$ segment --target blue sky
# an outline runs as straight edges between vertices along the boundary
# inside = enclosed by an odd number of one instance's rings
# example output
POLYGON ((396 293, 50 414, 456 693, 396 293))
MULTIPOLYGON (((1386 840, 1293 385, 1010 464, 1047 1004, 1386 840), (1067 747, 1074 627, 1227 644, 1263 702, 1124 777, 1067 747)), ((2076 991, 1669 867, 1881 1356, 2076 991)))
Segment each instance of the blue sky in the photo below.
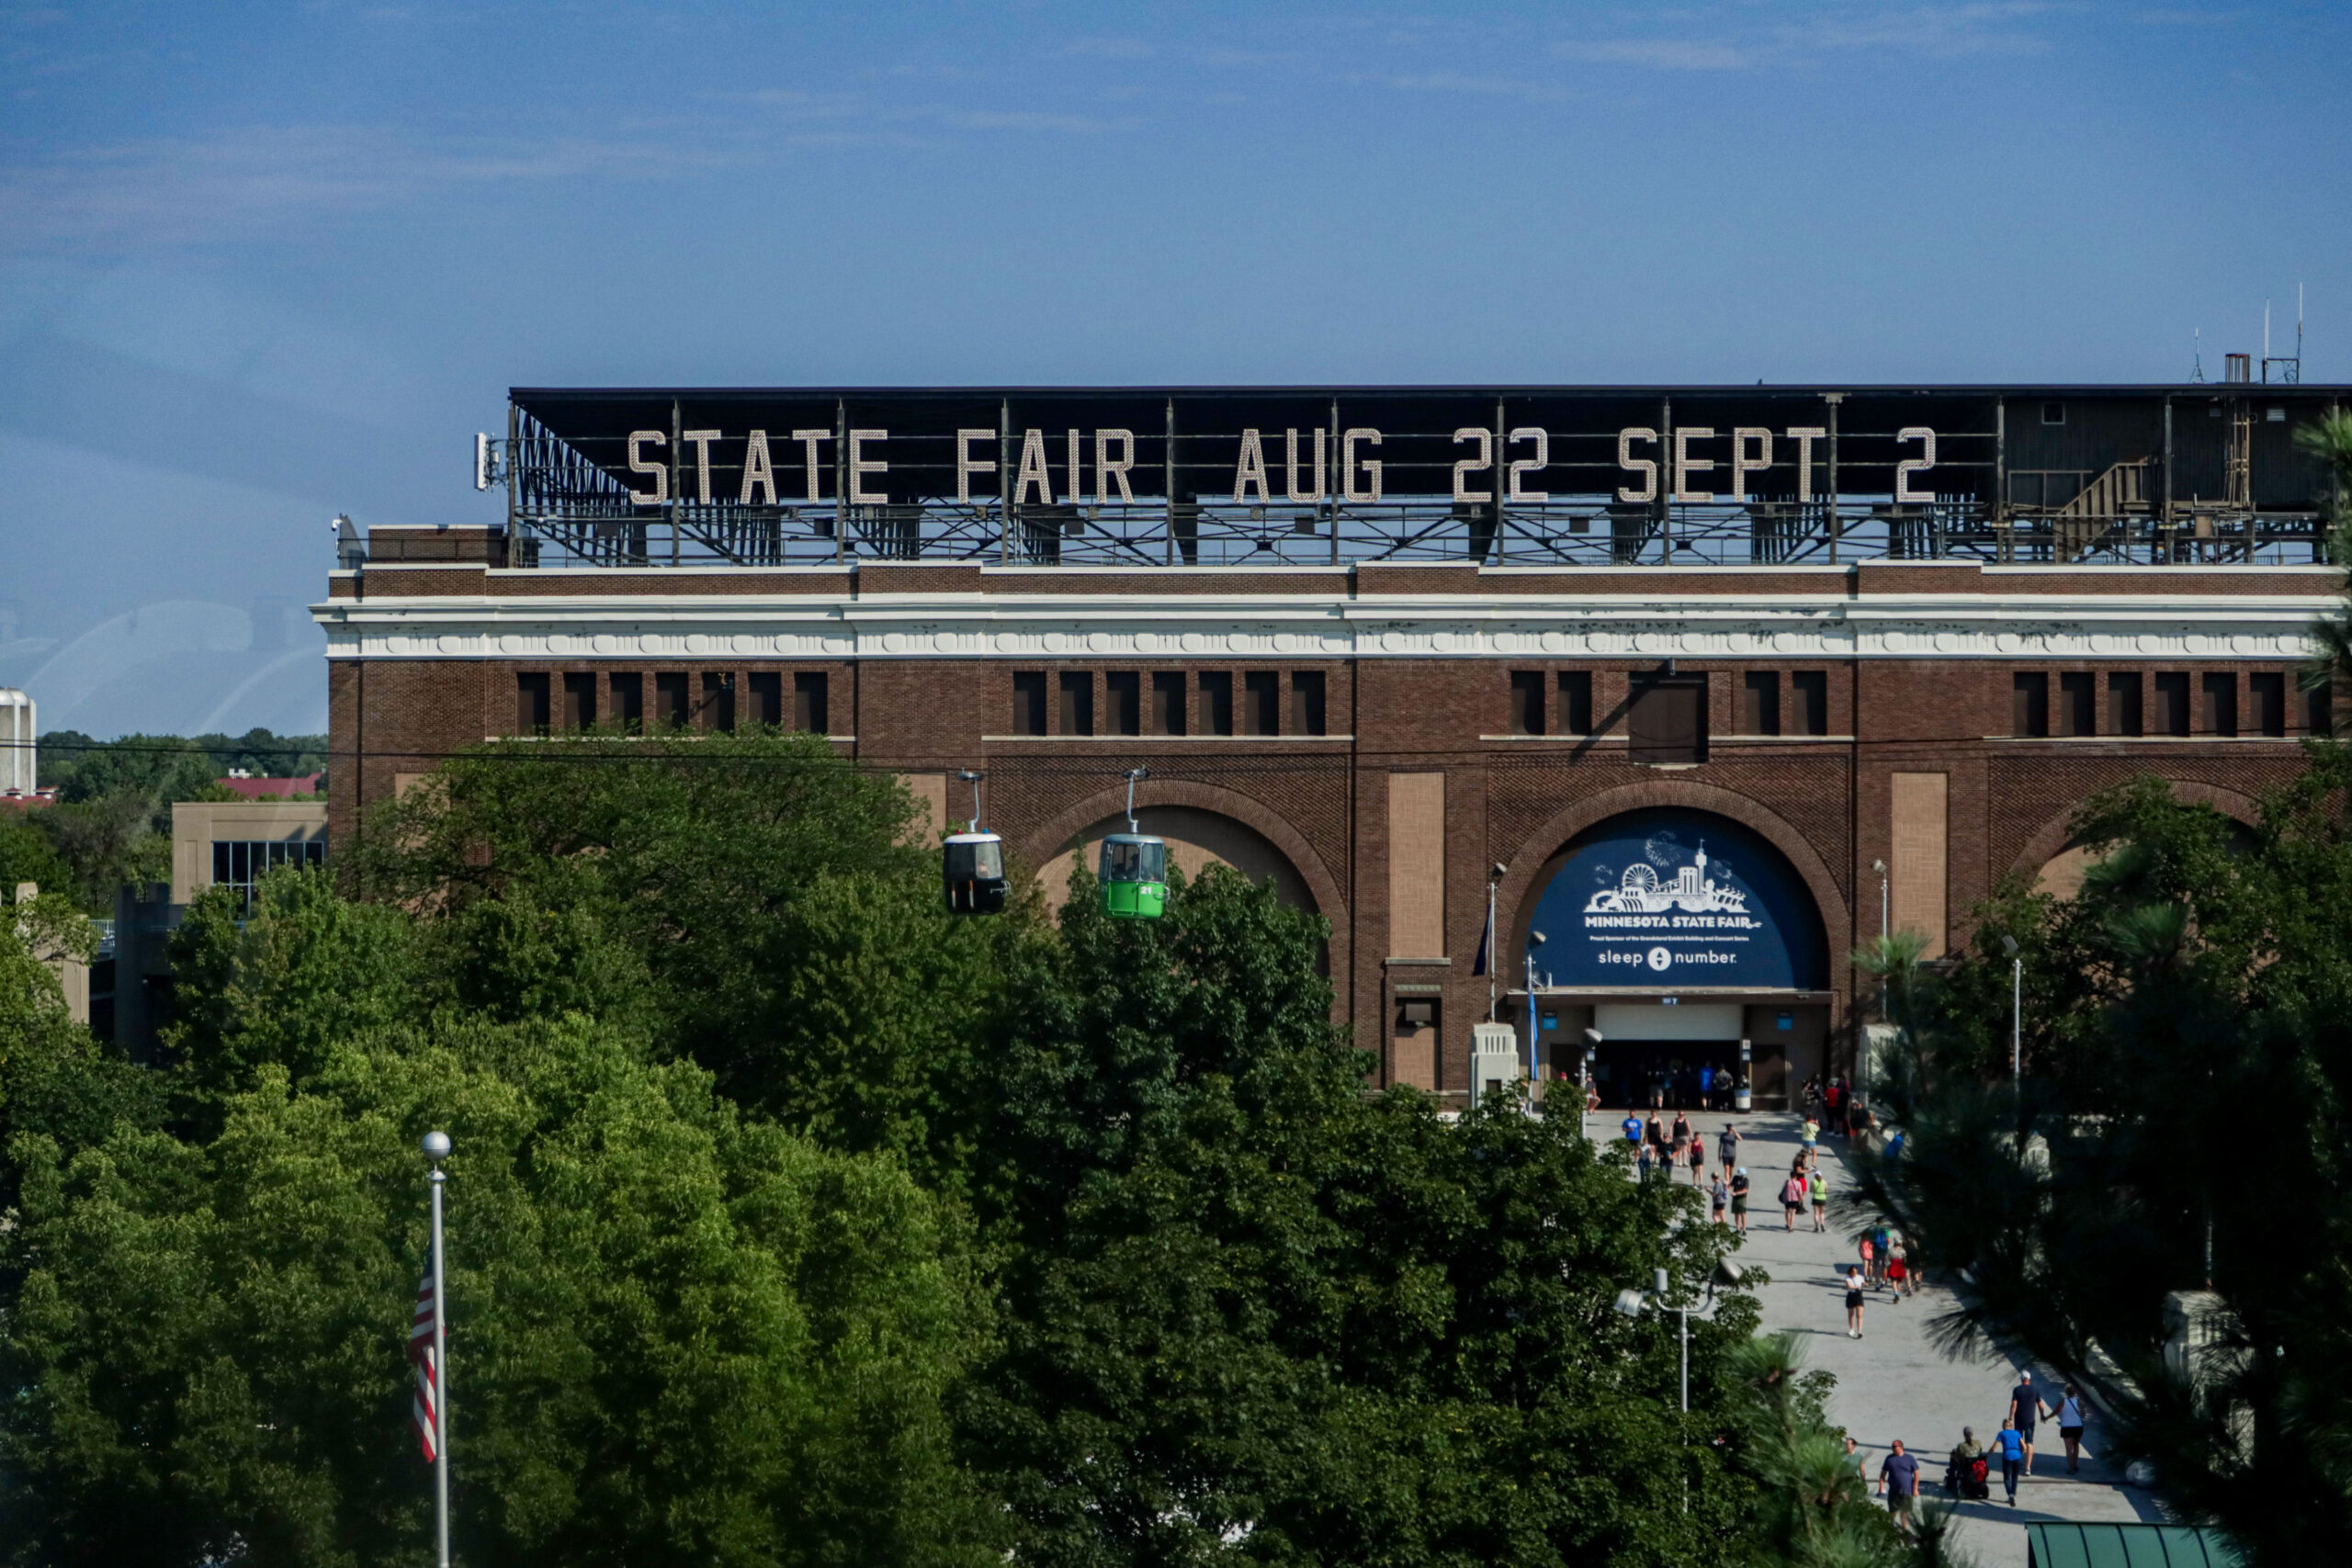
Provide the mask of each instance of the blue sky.
POLYGON ((2286 340, 2300 281, 2312 319, 2305 379, 2352 380, 2352 164, 2343 105, 2352 10, 2334 3, 2229 6, 1794 0, 1681 6, 1189 6, 0 5, 0 682, 28 685, 50 728, 324 728, 322 645, 300 606, 322 595, 334 512, 371 523, 483 520, 493 513, 469 487, 471 432, 498 427, 511 383, 2181 379, 2199 327, 2211 374, 2224 349, 2258 350, 2266 296, 2286 340))

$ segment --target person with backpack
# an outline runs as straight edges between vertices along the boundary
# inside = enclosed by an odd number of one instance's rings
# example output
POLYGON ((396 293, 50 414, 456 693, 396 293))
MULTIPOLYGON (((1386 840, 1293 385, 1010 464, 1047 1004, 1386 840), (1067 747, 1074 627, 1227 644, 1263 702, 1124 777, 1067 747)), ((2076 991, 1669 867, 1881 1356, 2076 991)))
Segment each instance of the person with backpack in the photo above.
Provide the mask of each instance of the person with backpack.
POLYGON ((1793 1232, 1795 1219, 1807 1200, 1807 1186, 1801 1168, 1792 1168, 1783 1184, 1781 1195, 1784 1214, 1784 1232, 1793 1232))

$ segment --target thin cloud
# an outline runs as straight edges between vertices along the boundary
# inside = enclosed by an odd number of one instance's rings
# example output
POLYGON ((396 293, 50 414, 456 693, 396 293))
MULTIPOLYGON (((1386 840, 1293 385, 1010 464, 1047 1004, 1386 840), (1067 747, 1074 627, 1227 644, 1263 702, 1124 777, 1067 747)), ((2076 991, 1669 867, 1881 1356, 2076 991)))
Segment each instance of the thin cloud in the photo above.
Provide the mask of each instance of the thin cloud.
POLYGON ((1839 53, 1888 52, 1945 58, 2044 53, 2051 46, 2028 25, 2054 10, 2041 0, 1985 0, 1972 5, 1884 6, 1832 6, 1801 20, 1759 27, 1741 24, 1736 14, 1727 14, 1702 33, 1562 41, 1552 46, 1555 56, 1577 62, 1682 71, 1733 71, 1812 64, 1839 53))
POLYGON ((1520 98, 1538 102, 1563 102, 1569 95, 1551 85, 1512 79, 1441 71, 1395 76, 1389 79, 1390 85, 1406 91, 1520 98))
POLYGON ((1142 59, 1150 57, 1156 52, 1153 45, 1139 39, 1122 38, 1100 38, 1077 40, 1067 46, 1064 51, 1068 55, 1114 59, 1142 59))

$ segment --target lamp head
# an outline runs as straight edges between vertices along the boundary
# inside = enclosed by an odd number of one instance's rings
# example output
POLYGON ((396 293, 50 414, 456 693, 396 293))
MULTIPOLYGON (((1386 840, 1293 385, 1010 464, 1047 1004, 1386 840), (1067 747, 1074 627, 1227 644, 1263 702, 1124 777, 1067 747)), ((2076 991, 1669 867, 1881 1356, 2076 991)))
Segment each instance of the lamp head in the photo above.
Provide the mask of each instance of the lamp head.
POLYGON ((451 1150, 451 1141, 447 1134, 436 1130, 429 1132, 422 1139, 421 1147, 427 1158, 436 1164, 447 1157, 451 1150))
POLYGON ((1529 934, 1529 943, 1531 948, 1543 945, 1546 940, 1544 933, 1539 931, 1531 931, 1529 934))
POLYGON ((1887 870, 1886 863, 1882 860, 1874 859, 1870 869, 1876 874, 1884 874, 1887 870))
POLYGON ((1638 1318, 1646 1303, 1644 1292, 1629 1288, 1617 1292, 1613 1304, 1614 1310, 1630 1318, 1638 1318))
POLYGON ((1494 863, 1490 867, 1490 875, 1493 880, 1499 881, 1506 877, 1508 874, 1508 866, 1502 863, 1494 863))
POLYGON ((1585 1039, 1591 1044, 1596 1046, 1603 1041, 1603 1035, 1597 1028, 1588 1027, 1583 1032, 1585 1039))
POLYGON ((2019 946, 2014 936, 2006 935, 2001 939, 2004 954, 2014 959, 2018 956, 2019 946))

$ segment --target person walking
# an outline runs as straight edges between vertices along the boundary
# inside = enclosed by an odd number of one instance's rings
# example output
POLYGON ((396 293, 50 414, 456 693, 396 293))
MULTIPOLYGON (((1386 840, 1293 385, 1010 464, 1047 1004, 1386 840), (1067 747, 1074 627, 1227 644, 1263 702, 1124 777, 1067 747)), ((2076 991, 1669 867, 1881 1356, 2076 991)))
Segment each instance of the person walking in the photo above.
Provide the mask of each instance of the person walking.
POLYGON ((1917 1459, 1907 1452, 1903 1438, 1893 1440, 1891 1453, 1881 1465, 1877 1490, 1887 1496, 1891 1519, 1907 1535, 1911 1530, 1914 1503, 1918 1488, 1918 1464, 1917 1459))
POLYGON ((1809 1164, 1817 1160, 1817 1141, 1819 1131, 1819 1123, 1809 1111, 1802 1125, 1801 1135, 1803 1157, 1809 1164))
POLYGON ((1826 1175, 1816 1165, 1808 1174, 1808 1185, 1813 1214, 1814 1230, 1816 1234, 1826 1232, 1826 1175))
POLYGON ((1857 1439, 1848 1434, 1844 1438, 1845 1458, 1867 1485, 1870 1479, 1866 1457, 1859 1452, 1857 1439))
POLYGON ((1637 1149, 1643 1144, 1643 1124, 1637 1111, 1630 1110, 1621 1124, 1621 1129, 1624 1141, 1637 1149))
POLYGON ((2012 1507, 2016 1506, 2016 1494, 2021 1468, 2030 1451, 2011 1422, 2006 1419, 2002 1429, 1996 1434, 1994 1448, 1999 1458, 2007 1501, 2012 1507))
POLYGON ((1783 1184, 1781 1195, 1784 1214, 1784 1232, 1793 1232, 1795 1219, 1803 1208, 1807 1199, 1807 1188, 1804 1176, 1800 1168, 1792 1168, 1783 1184))
POLYGON ((1863 1312, 1865 1297, 1862 1276, 1859 1266, 1849 1266, 1846 1278, 1845 1303, 1847 1311, 1849 1337, 1858 1340, 1862 1337, 1863 1312))
POLYGON ((1750 1182, 1748 1173, 1744 1166, 1735 1171, 1730 1183, 1732 1213, 1736 1231, 1744 1236, 1747 1232, 1747 1211, 1750 1182))
POLYGON ((2085 1427, 2084 1409, 2077 1386, 2070 1382, 2065 1384, 2055 1415, 2066 1455, 2068 1474, 2078 1473, 2080 1449, 2085 1427))
POLYGON ((2021 1371, 2018 1383, 2011 1391, 2009 1419, 2020 1440, 2025 1475, 2030 1478, 2032 1473, 2035 1427, 2039 1419, 2047 1412, 2033 1383, 2030 1371, 2021 1371))
POLYGON ((1703 1135, 1693 1134, 1689 1152, 1689 1157, 1694 1186, 1704 1185, 1707 1166, 1706 1146, 1703 1135))
POLYGON ((1646 1142, 1640 1145, 1636 1164, 1639 1179, 1645 1184, 1654 1173, 1656 1149, 1646 1142))
POLYGON ((1645 1139, 1657 1159, 1662 1161, 1666 1155, 1668 1145, 1666 1127, 1657 1108, 1653 1108, 1645 1125, 1645 1139))
POLYGON ((1894 1304, 1899 1304, 1909 1289, 1907 1266, 1905 1251, 1898 1239, 1891 1245, 1886 1269, 1887 1278, 1894 1304))
POLYGON ((1718 1159, 1724 1174, 1727 1179, 1737 1165, 1738 1146, 1744 1138, 1734 1123, 1727 1122, 1717 1141, 1718 1159))
POLYGON ((1874 1281, 1875 1247, 1873 1235, 1866 1230, 1858 1244, 1860 1269, 1864 1288, 1871 1288, 1874 1281))
POLYGON ((1727 1207, 1729 1201, 1729 1188, 1724 1177, 1719 1172, 1714 1179, 1710 1189, 1712 1216, 1714 1222, 1719 1224, 1726 1223, 1727 1207))

